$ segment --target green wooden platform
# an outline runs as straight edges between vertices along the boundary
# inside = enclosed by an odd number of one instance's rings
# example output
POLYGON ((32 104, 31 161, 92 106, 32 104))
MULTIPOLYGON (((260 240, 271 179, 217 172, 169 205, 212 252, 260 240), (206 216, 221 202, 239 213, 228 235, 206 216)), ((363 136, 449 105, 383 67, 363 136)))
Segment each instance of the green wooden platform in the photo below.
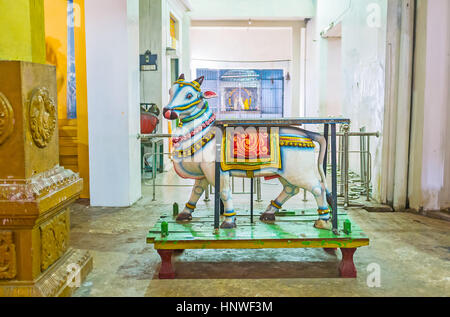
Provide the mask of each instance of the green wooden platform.
POLYGON ((339 271, 340 276, 346 278, 354 278, 358 275, 353 260, 353 256, 357 248, 369 245, 369 239, 357 224, 351 220, 347 213, 339 210, 338 217, 339 234, 335 235, 332 231, 317 229, 313 226, 318 217, 317 210, 306 210, 282 211, 276 215, 276 223, 268 224, 261 222, 256 214, 252 225, 249 213, 240 212, 237 218, 237 229, 220 229, 217 233, 214 229, 214 216, 209 212, 204 211, 195 213, 192 221, 188 223, 176 223, 174 216, 162 216, 149 233, 147 237, 147 243, 154 245, 162 259, 159 275, 159 279, 174 279, 176 275, 172 262, 172 257, 174 250, 197 249, 255 249, 278 248, 323 248, 327 250, 340 248, 342 255, 339 271), (345 220, 350 220, 352 224, 350 233, 343 232, 345 220), (168 223, 168 234, 164 236, 161 233, 161 224, 164 222, 168 223))
POLYGON ((193 220, 188 223, 177 223, 172 215, 162 217, 149 232, 146 243, 154 244, 155 249, 165 250, 188 249, 252 249, 275 248, 355 248, 369 245, 369 239, 355 222, 351 220, 347 213, 339 210, 338 220, 339 235, 335 235, 332 231, 317 229, 313 227, 315 221, 318 217, 316 209, 302 211, 298 210, 280 212, 276 217, 276 223, 272 224, 263 223, 259 219, 259 214, 255 214, 254 223, 250 224, 250 215, 243 213, 237 216, 237 229, 220 229, 217 234, 214 230, 214 217, 205 213, 194 214, 193 220), (169 235, 162 237, 161 232, 161 222, 168 222, 169 235), (344 223, 348 218, 352 224, 352 232, 347 234, 343 231, 344 223))

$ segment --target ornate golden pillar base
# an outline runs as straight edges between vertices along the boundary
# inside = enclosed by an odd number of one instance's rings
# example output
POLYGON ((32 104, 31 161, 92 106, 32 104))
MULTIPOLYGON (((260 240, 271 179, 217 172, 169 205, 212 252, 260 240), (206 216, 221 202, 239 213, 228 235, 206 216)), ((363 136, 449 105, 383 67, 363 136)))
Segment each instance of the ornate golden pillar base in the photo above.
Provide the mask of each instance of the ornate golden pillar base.
POLYGON ((93 261, 91 256, 88 251, 69 249, 52 267, 35 280, 30 282, 26 281, 22 281, 0 282, 0 297, 70 297, 76 289, 80 286, 93 267, 93 261))
POLYGON ((0 129, 0 296, 60 296, 69 295, 78 283, 67 278, 77 275, 67 269, 81 271, 81 277, 85 276, 92 268, 92 260, 87 252, 69 250, 70 230, 70 212, 69 207, 79 196, 83 187, 83 181, 78 174, 59 166, 56 94, 56 71, 53 66, 23 62, 14 62, 0 61, 0 129))

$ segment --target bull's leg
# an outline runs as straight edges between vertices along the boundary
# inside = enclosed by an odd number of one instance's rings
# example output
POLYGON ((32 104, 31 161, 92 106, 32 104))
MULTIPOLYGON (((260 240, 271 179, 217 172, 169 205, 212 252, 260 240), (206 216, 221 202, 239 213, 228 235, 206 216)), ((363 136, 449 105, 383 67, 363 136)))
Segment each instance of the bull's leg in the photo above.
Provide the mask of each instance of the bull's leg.
MULTIPOLYGON (((232 195, 230 183, 230 177, 229 173, 222 173, 221 176, 221 186, 220 191, 221 199, 224 205, 224 211, 223 216, 225 216, 225 219, 220 228, 236 228, 236 213, 233 207, 232 195)), ((201 163, 201 168, 209 183, 213 185, 215 184, 215 167, 214 162, 201 163)))
POLYGON ((315 221, 314 227, 320 229, 331 230, 332 228, 331 217, 331 213, 329 208, 327 204, 326 194, 326 190, 323 185, 318 182, 315 186, 309 186, 305 189, 311 192, 315 198, 317 203, 318 209, 319 219, 315 221))
POLYGON ((271 202, 264 213, 260 216, 260 220, 264 222, 275 222, 275 213, 281 209, 283 204, 287 202, 291 198, 299 193, 299 188, 291 184, 283 178, 279 179, 283 186, 283 190, 277 198, 271 202))
POLYGON ((179 221, 188 221, 192 220, 192 214, 195 210, 198 201, 202 195, 208 185, 208 182, 205 177, 205 179, 197 180, 195 182, 189 201, 185 206, 185 207, 181 213, 177 216, 176 220, 179 221))
POLYGON ((230 183, 230 175, 227 173, 222 174, 221 181, 221 199, 224 205, 224 213, 225 219, 221 226, 222 229, 228 229, 236 227, 236 213, 233 207, 232 193, 230 183))
POLYGON ((330 210, 327 204, 326 194, 326 190, 325 185, 320 182, 313 173, 307 173, 300 179, 294 176, 285 175, 286 180, 293 186, 298 186, 296 187, 302 188, 312 193, 316 200, 318 208, 319 219, 315 221, 314 227, 321 229, 332 230, 331 215, 330 210))

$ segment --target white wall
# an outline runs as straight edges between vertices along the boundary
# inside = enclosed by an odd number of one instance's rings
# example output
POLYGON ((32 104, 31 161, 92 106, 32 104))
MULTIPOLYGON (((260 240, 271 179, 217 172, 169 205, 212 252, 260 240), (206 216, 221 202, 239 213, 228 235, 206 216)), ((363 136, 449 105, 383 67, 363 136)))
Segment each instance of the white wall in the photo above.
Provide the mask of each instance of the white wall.
POLYGON ((325 102, 325 106, 327 110, 327 115, 334 116, 342 116, 343 110, 342 111, 343 88, 343 75, 342 62, 342 44, 341 38, 329 38, 327 48, 328 48, 327 61, 327 74, 326 79, 325 102))
POLYGON ((137 137, 140 129, 139 104, 139 0, 92 0, 85 3, 86 17, 87 81, 88 89, 89 139, 91 206, 130 206, 141 197, 140 158, 140 143, 137 137))
POLYGON ((319 77, 320 66, 318 62, 319 54, 319 49, 320 45, 317 39, 317 18, 311 18, 306 24, 306 71, 305 108, 305 117, 319 117, 319 104, 318 95, 319 87, 318 83, 319 77))
POLYGON ((191 55, 193 59, 236 61, 262 61, 285 60, 292 60, 293 56, 292 41, 292 29, 288 27, 253 27, 191 27, 191 55))
MULTIPOLYGON (((187 13, 188 9, 181 0, 140 0, 140 25, 141 29, 140 38, 140 54, 144 54, 146 50, 151 50, 152 54, 158 54, 158 71, 152 71, 142 72, 141 77, 141 101, 156 103, 160 109, 167 105, 169 97, 169 90, 172 84, 171 79, 171 58, 179 58, 179 72, 185 74, 186 78, 190 78, 190 19, 187 13), (179 33, 178 46, 176 51, 167 51, 169 45, 168 40, 170 33, 170 25, 169 23, 170 13, 178 20, 179 26, 179 33)), ((163 119, 161 110, 159 129, 158 132, 163 133, 168 133, 168 121, 163 119)), ((165 155, 165 169, 170 168, 172 165, 165 155)), ((168 139, 164 139, 165 148, 167 151, 168 145, 168 139)))
POLYGON ((156 54, 158 58, 157 60, 158 70, 156 71, 147 71, 141 73, 141 102, 153 102, 160 106, 162 102, 162 87, 161 89, 162 74, 165 69, 165 46, 163 49, 163 35, 165 40, 166 34, 163 34, 162 29, 162 0, 140 0, 140 54, 144 54, 148 50, 150 50, 152 54, 156 54))
POLYGON ((190 15, 193 20, 225 20, 234 19, 239 20, 252 18, 253 19, 269 19, 276 20, 285 19, 294 20, 314 16, 314 0, 225 0, 191 0, 193 9, 190 15))
POLYGON ((276 68, 285 70, 285 74, 289 71, 291 80, 285 82, 285 106, 284 115, 297 117, 303 114, 303 106, 301 93, 302 89, 301 72, 301 30, 304 26, 304 21, 253 21, 250 26, 247 21, 193 21, 191 29, 191 53, 193 69, 204 67, 208 68, 250 68, 265 69, 276 68))
POLYGON ((416 209, 433 210, 450 208, 450 131, 449 127, 450 121, 450 98, 449 94, 450 80, 450 3, 446 0, 420 1, 417 16, 416 54, 414 87, 411 158, 409 176, 409 196, 410 208, 416 209))
POLYGON ((422 184, 422 190, 424 194, 424 209, 430 210, 450 207, 448 193, 448 180, 447 183, 447 188, 444 188, 444 171, 450 167, 450 149, 446 147, 449 136, 446 132, 448 131, 449 117, 450 113, 449 106, 449 90, 450 84, 449 80, 450 50, 449 36, 450 22, 449 10, 450 6, 449 1, 445 0, 434 0, 428 2, 427 44, 425 96, 424 129, 422 184))
MULTIPOLYGON (((322 38, 320 33, 328 28, 331 23, 337 24, 342 23, 341 57, 342 69, 341 77, 342 87, 342 110, 340 115, 352 119, 351 131, 359 131, 360 127, 365 126, 368 132, 383 131, 384 101, 385 52, 387 0, 317 0, 315 17, 307 24, 307 52, 307 81, 309 86, 307 92, 307 116, 327 116, 331 114, 336 114, 336 109, 329 109, 328 90, 330 78, 337 75, 328 73, 334 68, 328 67, 329 59, 329 46, 333 46, 333 40, 322 38), (370 18, 374 15, 373 6, 377 8, 378 12, 376 12, 379 24, 373 24, 370 18)), ((372 182, 375 198, 378 194, 381 160, 381 139, 372 138, 371 151, 373 158, 372 182)), ((350 169, 359 172, 359 156, 350 155, 350 169)), ((359 139, 352 138, 350 142, 350 150, 359 150, 359 139)))

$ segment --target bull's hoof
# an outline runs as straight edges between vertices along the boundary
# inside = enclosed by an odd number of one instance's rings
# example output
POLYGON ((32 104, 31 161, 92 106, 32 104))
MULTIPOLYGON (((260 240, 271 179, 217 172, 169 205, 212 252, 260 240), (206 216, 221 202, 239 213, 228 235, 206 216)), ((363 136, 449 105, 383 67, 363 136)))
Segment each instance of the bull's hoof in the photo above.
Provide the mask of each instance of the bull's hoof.
POLYGON ((320 219, 315 221, 314 227, 318 229, 328 230, 332 230, 332 224, 330 219, 329 221, 321 220, 320 219))
POLYGON ((225 221, 221 224, 220 228, 223 229, 232 229, 237 227, 236 222, 237 221, 229 222, 225 221))
POLYGON ((260 216, 260 220, 263 222, 270 223, 274 223, 276 219, 274 213, 264 213, 260 216))
POLYGON ((192 220, 192 215, 189 213, 181 213, 177 216, 176 221, 181 222, 187 222, 192 220))

